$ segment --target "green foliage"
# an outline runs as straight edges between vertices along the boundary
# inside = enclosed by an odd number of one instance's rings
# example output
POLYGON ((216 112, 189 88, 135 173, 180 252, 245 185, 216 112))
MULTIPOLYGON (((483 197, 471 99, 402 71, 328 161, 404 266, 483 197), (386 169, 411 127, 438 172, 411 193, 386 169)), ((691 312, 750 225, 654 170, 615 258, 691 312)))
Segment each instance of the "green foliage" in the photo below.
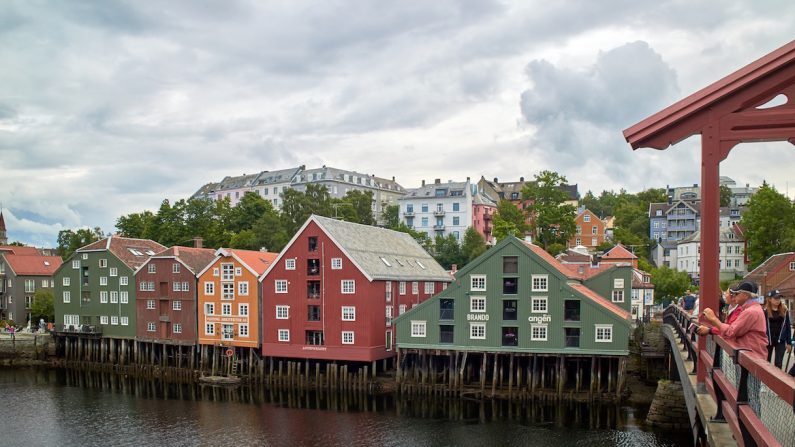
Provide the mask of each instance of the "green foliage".
POLYGON ((57 240, 58 244, 56 252, 60 256, 65 260, 69 257, 79 248, 101 239, 105 237, 98 226, 92 229, 86 228, 82 228, 75 230, 63 230, 59 231, 57 240))
POLYGON ((404 223, 400 222, 395 229, 393 230, 410 234, 428 253, 433 253, 434 247, 433 240, 429 237, 427 233, 413 230, 404 223))
POLYGON ((747 252, 751 269, 756 267, 771 255, 793 250, 795 246, 795 208, 790 200, 771 186, 764 182, 757 193, 750 200, 747 211, 742 215, 741 224, 745 228, 748 246, 747 252))
POLYGON ((50 322, 54 321, 54 312, 53 295, 52 291, 45 289, 38 289, 34 294, 30 312, 32 321, 36 321, 40 318, 44 318, 46 321, 50 322))
POLYGON ((473 227, 468 227, 464 234, 461 250, 464 261, 462 267, 470 262, 485 252, 488 248, 485 240, 481 234, 473 227))
POLYGON ((720 207, 727 207, 731 204, 732 193, 731 189, 725 185, 720 185, 720 207))
POLYGON ((454 236, 451 234, 446 237, 436 236, 434 250, 434 257, 441 266, 449 271, 454 263, 460 267, 466 262, 460 246, 454 236))
POLYGON ((399 210, 400 208, 398 204, 392 204, 385 207, 382 213, 382 218, 384 226, 389 229, 397 229, 399 222, 399 210))
POLYGON ((564 244, 558 243, 551 243, 546 249, 546 250, 550 255, 555 256, 556 256, 566 250, 566 246, 564 244))
POLYGON ((655 287, 655 303, 659 303, 664 300, 670 301, 684 294, 687 289, 691 288, 691 278, 684 272, 680 272, 665 266, 655 269, 650 270, 651 280, 655 287))
POLYGON ((375 219, 373 215, 373 195, 372 191, 349 190, 342 199, 338 200, 340 204, 346 205, 352 210, 352 214, 349 219, 345 219, 346 221, 358 223, 366 225, 375 225, 375 219))
POLYGON ((542 171, 535 176, 535 182, 527 182, 522 191, 522 199, 531 201, 525 210, 531 218, 530 228, 534 238, 534 242, 548 250, 552 244, 559 244, 565 246, 568 240, 575 234, 576 226, 575 222, 576 208, 572 205, 564 203, 570 199, 566 191, 562 190, 561 186, 566 184, 566 177, 552 171, 542 171))
POLYGON ((132 238, 148 238, 148 235, 151 230, 150 227, 154 221, 155 215, 150 211, 147 210, 140 213, 132 213, 126 216, 119 217, 116 222, 116 227, 120 236, 132 238))
POLYGON ((501 200, 498 204, 497 209, 493 217, 493 225, 494 223, 493 234, 498 241, 508 235, 513 235, 520 239, 524 237, 529 230, 529 226, 526 222, 526 216, 524 212, 511 202, 507 200, 501 200))
POLYGON ((301 192, 293 189, 289 189, 282 193, 282 205, 281 216, 286 230, 288 234, 295 234, 297 231, 312 214, 328 217, 332 217, 333 213, 331 205, 332 201, 326 186, 310 183, 306 185, 306 192, 301 192))

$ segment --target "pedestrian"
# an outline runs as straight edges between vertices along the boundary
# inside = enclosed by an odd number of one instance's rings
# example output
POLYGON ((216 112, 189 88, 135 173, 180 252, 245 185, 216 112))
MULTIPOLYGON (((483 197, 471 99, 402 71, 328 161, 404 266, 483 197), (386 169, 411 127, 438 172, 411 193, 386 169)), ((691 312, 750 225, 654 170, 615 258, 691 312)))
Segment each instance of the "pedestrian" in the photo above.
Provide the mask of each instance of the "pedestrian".
POLYGON ((724 299, 726 302, 726 312, 724 317, 722 321, 727 324, 731 324, 739 315, 743 308, 736 303, 735 299, 735 295, 731 293, 732 287, 737 287, 738 284, 735 283, 727 289, 724 293, 724 299))
POLYGON ((791 334, 791 327, 788 309, 786 305, 781 302, 782 296, 780 291, 778 289, 770 291, 767 295, 767 300, 765 306, 765 311, 768 322, 768 351, 767 360, 770 361, 772 357, 774 365, 778 368, 782 368, 782 364, 785 351, 791 352, 792 347, 790 343, 792 339, 791 334))
POLYGON ((683 298, 683 309, 689 313, 692 313, 693 308, 695 304, 696 298, 696 297, 692 294, 690 289, 686 289, 686 294, 683 298))
POLYGON ((700 336, 710 333, 722 336, 736 344, 738 348, 747 349, 755 356, 761 359, 766 359, 768 342, 766 326, 767 327, 765 313, 756 301, 757 286, 751 282, 742 282, 736 289, 729 289, 736 302, 743 309, 734 321, 729 324, 721 322, 712 309, 708 308, 701 313, 708 324, 700 326, 697 330, 700 336))

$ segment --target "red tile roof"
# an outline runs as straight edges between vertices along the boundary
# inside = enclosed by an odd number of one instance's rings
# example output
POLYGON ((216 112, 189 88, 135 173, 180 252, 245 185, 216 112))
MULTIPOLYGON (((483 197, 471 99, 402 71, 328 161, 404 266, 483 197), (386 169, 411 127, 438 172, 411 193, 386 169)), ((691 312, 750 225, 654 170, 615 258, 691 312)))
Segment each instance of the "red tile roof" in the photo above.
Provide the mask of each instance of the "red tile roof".
POLYGON ((622 244, 618 244, 606 253, 602 256, 602 260, 631 259, 638 259, 638 257, 625 248, 622 244))
POLYGON ((576 284, 568 284, 575 290, 604 308, 624 319, 629 319, 630 315, 627 311, 608 300, 602 297, 584 285, 574 283, 576 284))
POLYGON ((77 250, 79 252, 98 250, 108 250, 117 257, 129 267, 134 270, 141 266, 152 256, 166 249, 166 247, 158 243, 148 239, 140 239, 128 238, 117 236, 112 236, 85 246, 77 250))
POLYGON ((62 263, 61 257, 55 256, 39 256, 27 255, 3 254, 9 266, 17 276, 52 276, 55 271, 62 263))
POLYGON ((260 275, 266 271, 277 257, 278 253, 267 252, 247 250, 230 249, 226 249, 226 251, 233 253, 244 263, 260 275))
POLYGON ((20 246, 0 246, 0 253, 8 253, 16 255, 37 256, 41 255, 38 249, 34 247, 20 246))
POLYGON ((562 273, 571 279, 581 279, 580 275, 576 273, 576 268, 574 272, 573 272, 566 266, 556 259, 542 248, 526 241, 521 241, 525 245, 536 254, 547 262, 555 269, 562 273))
POLYGON ((215 250, 207 248, 198 248, 178 246, 174 246, 154 255, 155 258, 170 257, 174 257, 180 260, 192 270, 196 274, 201 271, 215 259, 215 250))

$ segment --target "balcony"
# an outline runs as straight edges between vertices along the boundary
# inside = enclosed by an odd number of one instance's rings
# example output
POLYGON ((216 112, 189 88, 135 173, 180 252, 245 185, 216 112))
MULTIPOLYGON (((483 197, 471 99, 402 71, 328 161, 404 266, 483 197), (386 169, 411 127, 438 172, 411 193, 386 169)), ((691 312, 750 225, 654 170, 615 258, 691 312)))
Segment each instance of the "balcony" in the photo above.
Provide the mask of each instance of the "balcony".
POLYGON ((443 224, 439 225, 439 224, 435 225, 433 227, 434 232, 435 231, 444 231, 445 229, 445 225, 443 224))
POLYGON ((445 213, 445 211, 443 210, 437 210, 433 213, 435 217, 444 217, 445 213))
POLYGON ((414 211, 412 210, 410 211, 406 211, 403 213, 404 217, 414 217, 415 215, 414 211))

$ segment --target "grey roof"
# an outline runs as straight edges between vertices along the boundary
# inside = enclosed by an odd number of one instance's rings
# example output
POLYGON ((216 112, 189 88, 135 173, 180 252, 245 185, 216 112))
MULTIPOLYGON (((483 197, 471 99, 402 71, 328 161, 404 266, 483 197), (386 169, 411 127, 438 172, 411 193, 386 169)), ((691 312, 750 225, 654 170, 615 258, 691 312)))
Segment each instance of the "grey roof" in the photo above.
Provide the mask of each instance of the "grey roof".
POLYGON ((418 188, 406 189, 407 195, 398 200, 407 200, 426 197, 430 198, 451 197, 465 197, 469 195, 469 192, 467 186, 467 182, 451 182, 443 183, 432 183, 418 188), (446 189, 445 195, 441 196, 436 194, 436 189, 446 189), (453 195, 454 190, 460 192, 460 194, 453 195))
POLYGON ((262 185, 278 183, 290 182, 300 171, 304 169, 304 166, 301 166, 293 168, 273 171, 262 171, 252 183, 255 185, 262 185))
POLYGON ((217 190, 225 190, 234 189, 251 186, 252 182, 261 174, 257 173, 258 174, 253 174, 237 176, 233 177, 228 176, 223 179, 218 186, 217 190))
POLYGON ((347 222, 314 215, 309 220, 314 220, 365 273, 373 279, 384 280, 426 280, 451 282, 452 278, 409 234, 372 226, 347 222))
POLYGON ((497 206, 497 201, 490 197, 488 194, 481 190, 477 190, 479 191, 473 196, 473 204, 476 205, 497 206))
MULTIPOLYGON (((521 180, 518 182, 507 182, 497 183, 500 189, 503 194, 509 196, 509 193, 516 192, 521 193, 525 185, 529 183, 535 183, 532 181, 527 181, 521 180)), ((564 192, 568 195, 568 200, 579 200, 580 198, 577 184, 570 185, 566 184, 558 185, 558 189, 564 192)))
MULTIPOLYGON (((737 232, 734 227, 721 227, 719 231, 719 242, 741 242, 745 241, 737 234, 737 232)), ((696 230, 692 235, 678 241, 679 244, 691 242, 700 242, 700 230, 696 230)))
POLYGON ((332 167, 322 166, 321 168, 307 169, 303 171, 298 179, 297 183, 302 183, 328 181, 332 181, 349 183, 346 176, 350 175, 362 179, 362 183, 352 183, 352 184, 363 187, 377 188, 387 190, 401 192, 405 189, 395 181, 375 176, 375 175, 359 173, 355 171, 344 170, 332 167), (318 179, 312 181, 311 176, 313 173, 320 174, 318 179), (365 179, 370 179, 370 185, 366 184, 365 179))
POLYGON ((211 182, 204 185, 190 197, 192 198, 207 198, 210 192, 214 192, 218 187, 220 183, 211 182))
POLYGON ((668 209, 671 205, 667 203, 649 203, 649 217, 665 217, 666 213, 668 209), (662 212, 661 216, 656 216, 655 214, 658 209, 662 212))

